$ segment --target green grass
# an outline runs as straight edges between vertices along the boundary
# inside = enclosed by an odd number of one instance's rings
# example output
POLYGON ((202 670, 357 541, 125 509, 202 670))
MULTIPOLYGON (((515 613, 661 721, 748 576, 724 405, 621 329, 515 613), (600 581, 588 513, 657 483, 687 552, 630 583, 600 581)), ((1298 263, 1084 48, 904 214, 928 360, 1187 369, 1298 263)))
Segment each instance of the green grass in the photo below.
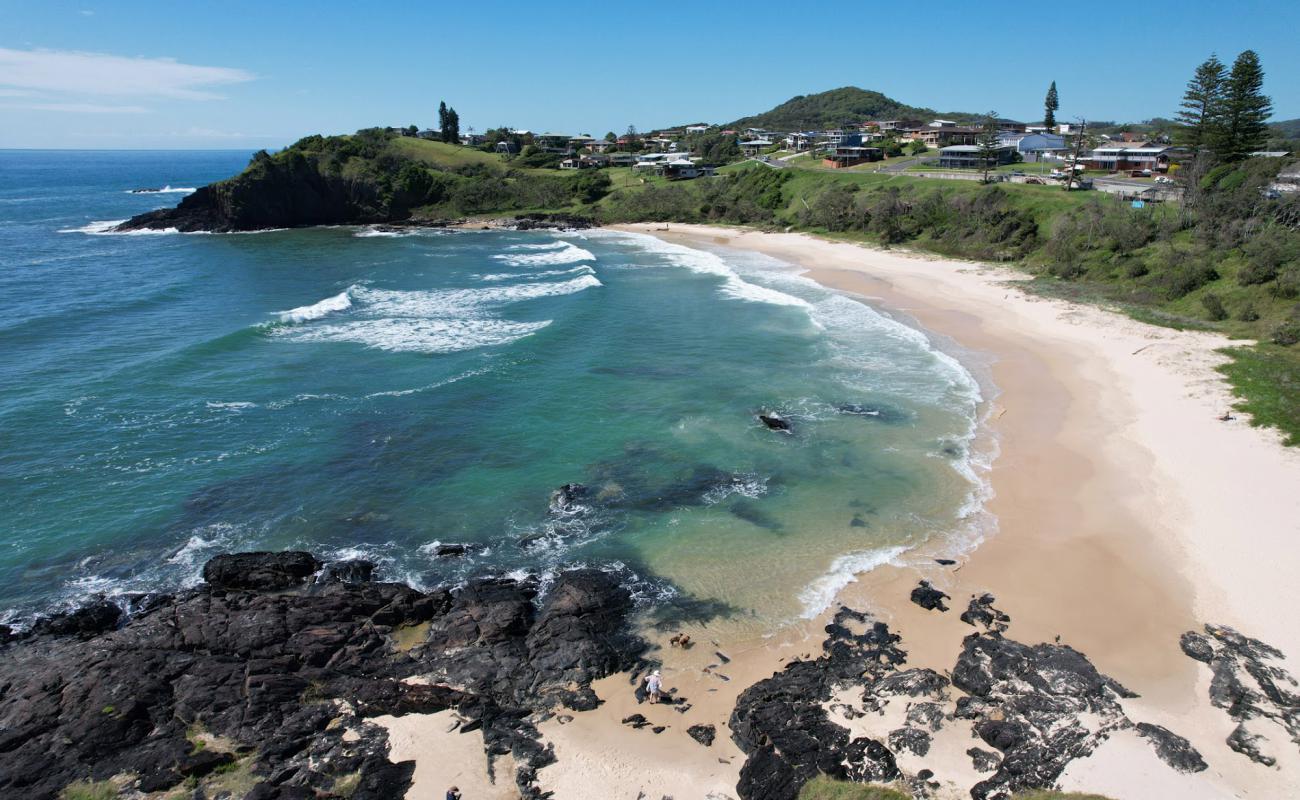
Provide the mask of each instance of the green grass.
POLYGON ((808 783, 804 785, 798 796, 799 800, 911 800, 911 795, 884 785, 861 784, 839 781, 823 776, 819 776, 808 783))
POLYGON ((110 781, 78 781, 66 786, 60 794, 60 800, 114 800, 120 796, 118 787, 110 781))
POLYGON ((392 140, 391 147, 399 154, 444 169, 452 169, 469 165, 481 165, 497 171, 504 171, 506 162, 503 156, 493 153, 486 153, 476 149, 429 140, 407 137, 392 140))
POLYGON ((1251 416, 1251 425, 1275 427, 1284 434, 1286 444, 1292 446, 1300 445, 1300 354, 1294 346, 1287 348, 1266 344, 1251 348, 1245 347, 1230 348, 1224 351, 1234 359, 1220 368, 1241 400, 1235 407, 1251 416))

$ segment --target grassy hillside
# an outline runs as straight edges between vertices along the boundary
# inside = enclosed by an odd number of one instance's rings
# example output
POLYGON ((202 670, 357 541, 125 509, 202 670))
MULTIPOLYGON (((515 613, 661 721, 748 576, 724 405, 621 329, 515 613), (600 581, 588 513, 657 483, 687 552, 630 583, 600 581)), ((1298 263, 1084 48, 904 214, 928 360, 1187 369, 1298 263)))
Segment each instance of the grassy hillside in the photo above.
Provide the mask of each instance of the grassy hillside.
POLYGON ((753 127, 780 130, 817 129, 834 127, 847 123, 871 120, 905 118, 927 119, 935 117, 935 111, 909 106, 877 92, 853 87, 843 87, 816 94, 797 96, 766 112, 742 118, 723 127, 739 129, 753 127))
POLYGON ((756 164, 739 164, 713 180, 669 185, 636 185, 615 190, 598 205, 601 218, 612 221, 683 221, 791 228, 887 246, 903 245, 950 256, 1017 264, 1035 277, 1029 287, 1041 293, 1110 306, 1157 325, 1218 331, 1233 337, 1258 340, 1260 344, 1233 349, 1234 361, 1224 371, 1257 423, 1281 428, 1291 444, 1300 444, 1300 196, 1268 197, 1263 190, 1285 163, 1278 159, 1251 159, 1241 164, 1218 168, 1189 181, 1185 204, 1136 209, 1112 196, 1091 192, 1064 192, 1060 187, 1013 184, 982 186, 973 181, 945 181, 868 172, 825 171, 794 168, 779 170, 756 164))

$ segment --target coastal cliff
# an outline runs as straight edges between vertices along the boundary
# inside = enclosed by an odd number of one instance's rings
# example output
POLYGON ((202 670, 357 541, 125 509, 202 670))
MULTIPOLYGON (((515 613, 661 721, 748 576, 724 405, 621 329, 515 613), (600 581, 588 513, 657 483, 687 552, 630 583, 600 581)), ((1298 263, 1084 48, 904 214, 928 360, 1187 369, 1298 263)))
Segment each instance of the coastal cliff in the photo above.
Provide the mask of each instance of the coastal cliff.
POLYGON ((384 129, 367 129, 348 136, 308 136, 278 153, 257 152, 241 174, 198 189, 173 208, 155 210, 132 218, 117 227, 118 232, 173 229, 183 232, 231 232, 326 225, 392 223, 429 224, 472 215, 495 215, 544 211, 579 215, 608 191, 609 177, 592 171, 570 174, 552 170, 516 169, 492 155, 401 136, 384 129))

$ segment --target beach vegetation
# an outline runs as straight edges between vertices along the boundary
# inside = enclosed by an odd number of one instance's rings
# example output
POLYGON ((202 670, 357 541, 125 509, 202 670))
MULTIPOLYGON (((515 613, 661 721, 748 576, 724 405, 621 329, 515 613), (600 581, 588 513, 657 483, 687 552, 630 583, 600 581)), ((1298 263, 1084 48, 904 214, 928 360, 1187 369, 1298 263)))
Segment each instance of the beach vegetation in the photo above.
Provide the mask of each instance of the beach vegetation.
POLYGON ((1064 792, 1052 790, 1033 790, 1012 795, 1012 800, 1108 800, 1110 799, 1098 794, 1074 792, 1064 792))
POLYGON ((59 796, 59 800, 114 800, 121 795, 118 786, 110 781, 91 781, 87 780, 74 782, 63 789, 59 796))
POLYGON ((855 783, 837 780, 821 775, 805 784, 798 795, 799 800, 910 800, 911 794, 886 785, 855 783))

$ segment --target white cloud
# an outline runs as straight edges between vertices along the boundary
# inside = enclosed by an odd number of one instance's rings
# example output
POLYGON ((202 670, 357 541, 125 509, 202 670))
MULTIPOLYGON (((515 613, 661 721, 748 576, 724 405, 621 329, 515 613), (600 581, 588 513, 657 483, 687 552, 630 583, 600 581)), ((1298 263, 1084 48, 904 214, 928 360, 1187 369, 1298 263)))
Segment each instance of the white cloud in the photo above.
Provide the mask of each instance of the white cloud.
POLYGON ((150 109, 136 105, 129 105, 117 106, 102 104, 69 102, 71 103, 37 103, 0 105, 0 108, 37 111, 79 113, 146 113, 150 109))
POLYGON ((130 57, 74 51, 0 49, 0 88, 77 94, 96 97, 115 96, 155 97, 196 100, 219 99, 220 95, 209 91, 213 87, 252 81, 255 76, 248 71, 235 68, 189 65, 167 58, 130 57))
POLYGON ((92 10, 81 10, 79 13, 84 16, 92 16, 96 13, 92 10))

